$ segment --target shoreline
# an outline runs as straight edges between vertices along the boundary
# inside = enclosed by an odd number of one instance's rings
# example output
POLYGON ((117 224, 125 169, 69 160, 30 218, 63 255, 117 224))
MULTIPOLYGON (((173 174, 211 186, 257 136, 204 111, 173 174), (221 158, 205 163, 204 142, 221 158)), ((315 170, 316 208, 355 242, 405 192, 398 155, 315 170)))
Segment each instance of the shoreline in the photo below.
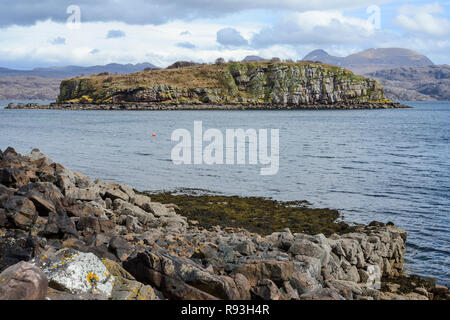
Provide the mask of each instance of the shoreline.
POLYGON ((351 229, 327 230, 336 219, 336 210, 303 208, 304 202, 284 204, 273 202, 270 210, 280 211, 269 224, 271 228, 261 234, 242 228, 240 220, 235 225, 221 226, 220 220, 240 217, 257 226, 267 221, 267 205, 258 198, 225 197, 208 197, 195 204, 198 199, 186 198, 187 202, 177 204, 177 199, 168 196, 148 195, 123 184, 94 180, 80 173, 71 171, 56 163, 36 149, 26 155, 20 155, 11 147, 0 154, 0 271, 6 282, 0 284, 0 299, 3 287, 8 288, 8 275, 26 265, 49 279, 50 287, 45 289, 45 296, 53 300, 66 298, 79 299, 145 300, 166 299, 231 299, 300 300, 321 299, 344 300, 411 300, 449 299, 448 288, 414 275, 405 276, 403 259, 407 234, 391 223, 373 222, 367 226, 361 225, 351 229), (374 286, 369 281, 373 271, 381 277, 381 288, 374 286), (63 279, 69 265, 77 271, 69 283, 63 279), (294 230, 295 223, 301 228, 309 223, 313 227, 321 227, 316 230, 294 230), (255 212, 254 218, 246 214, 250 212, 255 212), (23 252, 19 258, 14 252, 23 252), (211 218, 209 212, 217 212, 211 218), (287 210, 288 216, 281 216, 287 210))
POLYGON ((5 109, 40 109, 63 110, 100 110, 123 111, 144 111, 167 110, 187 110, 191 111, 200 110, 290 110, 329 110, 384 109, 413 108, 397 102, 389 103, 348 103, 326 104, 296 105, 279 105, 257 104, 176 104, 132 102, 126 103, 105 104, 59 103, 52 103, 47 105, 43 105, 35 103, 17 104, 10 103, 5 109))

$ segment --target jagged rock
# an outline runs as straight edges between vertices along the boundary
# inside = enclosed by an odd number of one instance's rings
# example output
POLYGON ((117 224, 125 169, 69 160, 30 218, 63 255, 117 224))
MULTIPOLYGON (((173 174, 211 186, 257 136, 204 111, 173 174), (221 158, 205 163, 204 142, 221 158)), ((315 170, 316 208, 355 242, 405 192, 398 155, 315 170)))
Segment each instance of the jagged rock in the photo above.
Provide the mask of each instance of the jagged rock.
POLYGON ((296 255, 295 258, 294 262, 296 270, 298 270, 302 272, 307 272, 311 277, 319 280, 321 279, 322 265, 320 260, 316 258, 303 255, 296 255))
POLYGON ((109 298, 104 295, 100 294, 95 294, 87 292, 77 293, 71 293, 64 291, 55 290, 55 289, 49 287, 47 291, 47 295, 46 298, 50 300, 70 300, 68 301, 75 300, 109 300, 107 299, 109 298))
POLYGON ((155 218, 151 213, 147 212, 140 208, 123 200, 118 198, 114 200, 113 205, 115 210, 119 213, 126 216, 133 216, 137 218, 138 218, 139 222, 145 225, 145 224, 156 221, 155 220, 155 218))
POLYGON ((113 290, 111 296, 111 300, 158 300, 160 299, 158 295, 152 287, 148 285, 144 285, 136 281, 132 275, 130 274, 117 263, 113 261, 106 259, 101 260, 108 270, 115 278, 113 290))
POLYGON ((42 235, 52 238, 56 238, 61 239, 65 237, 73 237, 78 238, 79 236, 76 227, 74 223, 67 215, 64 211, 58 210, 56 213, 50 212, 48 218, 47 224, 45 226, 44 230, 42 231, 42 235))
POLYGON ((301 300, 345 300, 345 298, 340 295, 337 291, 329 288, 322 288, 313 291, 302 294, 300 297, 301 300))
POLYGON ((298 300, 299 298, 299 294, 298 290, 293 288, 289 281, 285 281, 280 289, 282 293, 286 299, 293 300, 298 300))
POLYGON ((388 292, 381 292, 380 299, 381 300, 430 300, 425 296, 417 293, 411 292, 407 294, 400 294, 388 292))
POLYGON ((106 190, 105 195, 106 198, 109 198, 114 201, 114 200, 118 199, 128 202, 130 198, 127 193, 126 193, 118 188, 110 188, 106 190))
POLYGON ((40 254, 43 249, 47 244, 47 240, 29 234, 23 231, 19 230, 6 234, 2 234, 0 229, 0 271, 4 270, 4 269, 21 261, 27 261, 31 259, 34 255, 40 254))
POLYGON ((31 161, 35 161, 43 159, 45 164, 49 166, 49 165, 53 164, 53 161, 44 154, 38 149, 33 149, 31 152, 25 155, 24 156, 29 158, 31 161))
POLYGON ((125 261, 128 257, 132 250, 132 248, 125 239, 119 236, 115 236, 111 238, 111 239, 108 247, 111 252, 115 254, 120 261, 125 261))
POLYGON ((292 275, 294 270, 294 266, 293 262, 289 261, 265 260, 250 260, 246 261, 235 269, 235 273, 241 273, 248 279, 252 286, 255 286, 259 280, 269 279, 277 283, 281 283, 290 279, 292 275))
POLYGON ((10 196, 3 204, 3 206, 6 211, 6 216, 14 223, 16 227, 25 230, 29 230, 37 219, 37 212, 35 207, 32 201, 27 198, 20 196, 10 196))
POLYGON ((265 280, 259 280, 256 286, 252 286, 251 293, 254 298, 262 300, 283 300, 283 295, 278 288, 274 282, 268 279, 263 279, 265 280))
POLYGON ((77 225, 77 229, 81 231, 82 230, 90 230, 97 233, 111 233, 115 226, 115 223, 107 219, 90 216, 84 216, 79 218, 77 225))
POLYGON ((355 296, 363 296, 363 291, 360 286, 358 286, 355 282, 340 280, 332 280, 326 283, 327 287, 328 287, 337 291, 337 292, 348 300, 352 300, 355 296))
POLYGON ((329 259, 329 253, 323 247, 308 240, 304 239, 296 239, 292 246, 290 247, 289 252, 295 255, 301 255, 315 258, 320 260, 323 265, 327 264, 329 259))
POLYGON ((294 271, 291 278, 288 280, 293 289, 297 290, 298 293, 301 294, 313 291, 321 288, 322 287, 318 281, 312 277, 307 273, 298 271, 294 271))
POLYGON ((81 188, 73 187, 69 186, 69 187, 65 189, 65 195, 70 198, 78 200, 87 201, 91 201, 97 199, 99 196, 99 190, 95 188, 81 188))
POLYGON ((247 240, 243 240, 245 241, 242 241, 235 247, 236 251, 245 256, 249 256, 253 255, 256 251, 256 249, 252 241, 247 240))
POLYGON ((0 171, 0 183, 8 187, 16 188, 29 183, 30 182, 30 178, 29 178, 24 170, 20 170, 15 168, 1 168, 0 171))
POLYGON ((162 204, 157 202, 148 202, 145 204, 145 208, 156 217, 162 217, 167 216, 171 214, 171 211, 166 208, 167 207, 162 204))
POLYGON ((70 217, 98 217, 103 216, 104 213, 102 209, 96 207, 89 203, 76 203, 65 208, 67 212, 70 217))
POLYGON ((240 295, 240 300, 250 300, 251 298, 251 294, 250 289, 251 291, 251 286, 247 278, 243 275, 239 273, 233 275, 233 278, 240 295))
POLYGON ((49 286, 54 289, 61 291, 65 291, 73 294, 84 293, 89 293, 98 294, 110 297, 113 289, 114 277, 108 271, 103 263, 93 253, 84 253, 71 249, 63 249, 53 254, 51 253, 41 255, 31 261, 31 263, 39 267, 46 275, 49 281, 49 286))
POLYGON ((26 262, 22 261, 9 267, 0 274, 0 300, 41 300, 45 299, 47 291, 48 283, 46 275, 38 268, 26 262))
POLYGON ((150 212, 150 207, 149 203, 151 203, 151 199, 149 196, 138 194, 136 194, 133 200, 134 200, 133 203, 142 209, 148 212, 150 212))
POLYGON ((163 253, 145 251, 138 253, 136 257, 128 260, 123 263, 124 268, 134 276, 139 281, 154 286, 163 292, 164 296, 173 299, 212 299, 216 298, 225 299, 239 299, 239 293, 232 279, 230 278, 218 276, 206 270, 187 259, 176 257, 163 253))

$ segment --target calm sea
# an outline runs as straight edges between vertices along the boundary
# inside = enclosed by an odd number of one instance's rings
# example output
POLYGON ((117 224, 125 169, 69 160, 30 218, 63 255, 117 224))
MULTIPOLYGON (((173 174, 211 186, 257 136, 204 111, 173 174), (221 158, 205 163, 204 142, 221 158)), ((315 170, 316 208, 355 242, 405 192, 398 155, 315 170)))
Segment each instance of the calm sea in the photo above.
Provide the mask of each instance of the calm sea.
POLYGON ((12 145, 20 153, 25 153, 36 147, 56 161, 72 169, 98 178, 126 183, 140 190, 154 190, 184 188, 200 188, 228 194, 265 196, 283 200, 307 200, 317 207, 328 207, 340 210, 346 221, 364 223, 376 220, 385 222, 391 221, 408 231, 406 260, 408 272, 439 278, 442 283, 450 285, 450 102, 411 102, 412 109, 320 111, 155 111, 148 112, 110 111, 0 110, 0 150, 12 145), (260 176, 258 166, 203 165, 199 166, 174 165, 170 158, 172 147, 176 144, 170 140, 173 129, 184 128, 193 131, 194 120, 203 120, 203 128, 217 128, 223 130, 227 128, 280 128, 280 169, 276 176, 260 176))

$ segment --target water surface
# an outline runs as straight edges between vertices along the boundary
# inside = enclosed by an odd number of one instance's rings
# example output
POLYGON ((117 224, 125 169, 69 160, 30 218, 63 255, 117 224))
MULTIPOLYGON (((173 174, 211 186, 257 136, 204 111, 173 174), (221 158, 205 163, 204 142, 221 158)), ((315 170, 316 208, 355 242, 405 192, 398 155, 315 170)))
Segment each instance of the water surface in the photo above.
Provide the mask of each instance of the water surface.
POLYGON ((140 190, 154 190, 182 188, 200 188, 229 194, 263 196, 284 200, 307 200, 317 207, 328 207, 340 210, 346 221, 365 223, 375 220, 386 222, 391 221, 408 231, 406 260, 408 272, 435 277, 449 285, 450 254, 450 102, 413 102, 414 109, 315 111, 153 111, 149 112, 117 111, 0 110, 0 149, 12 146, 23 154, 36 147, 56 161, 72 169, 98 178, 126 183, 140 190), (170 140, 172 130, 179 128, 193 129, 193 120, 202 120, 204 128, 255 128, 280 128, 280 169, 276 176, 260 176, 260 166, 198 166, 174 165, 170 158, 171 150, 175 143, 170 140))

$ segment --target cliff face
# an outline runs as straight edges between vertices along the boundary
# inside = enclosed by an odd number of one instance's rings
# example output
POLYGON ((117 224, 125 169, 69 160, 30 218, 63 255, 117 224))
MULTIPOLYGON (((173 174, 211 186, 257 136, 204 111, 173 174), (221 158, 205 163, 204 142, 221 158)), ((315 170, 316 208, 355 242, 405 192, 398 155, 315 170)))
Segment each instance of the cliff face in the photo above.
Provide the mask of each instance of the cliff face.
POLYGON ((110 104, 125 103, 192 104, 222 104, 301 105, 327 105, 341 103, 355 104, 360 103, 390 103, 384 97, 381 85, 375 80, 356 75, 343 68, 316 63, 281 63, 254 62, 250 63, 231 63, 220 65, 203 65, 174 69, 154 70, 124 75, 101 75, 73 78, 61 82, 58 103, 110 104))

